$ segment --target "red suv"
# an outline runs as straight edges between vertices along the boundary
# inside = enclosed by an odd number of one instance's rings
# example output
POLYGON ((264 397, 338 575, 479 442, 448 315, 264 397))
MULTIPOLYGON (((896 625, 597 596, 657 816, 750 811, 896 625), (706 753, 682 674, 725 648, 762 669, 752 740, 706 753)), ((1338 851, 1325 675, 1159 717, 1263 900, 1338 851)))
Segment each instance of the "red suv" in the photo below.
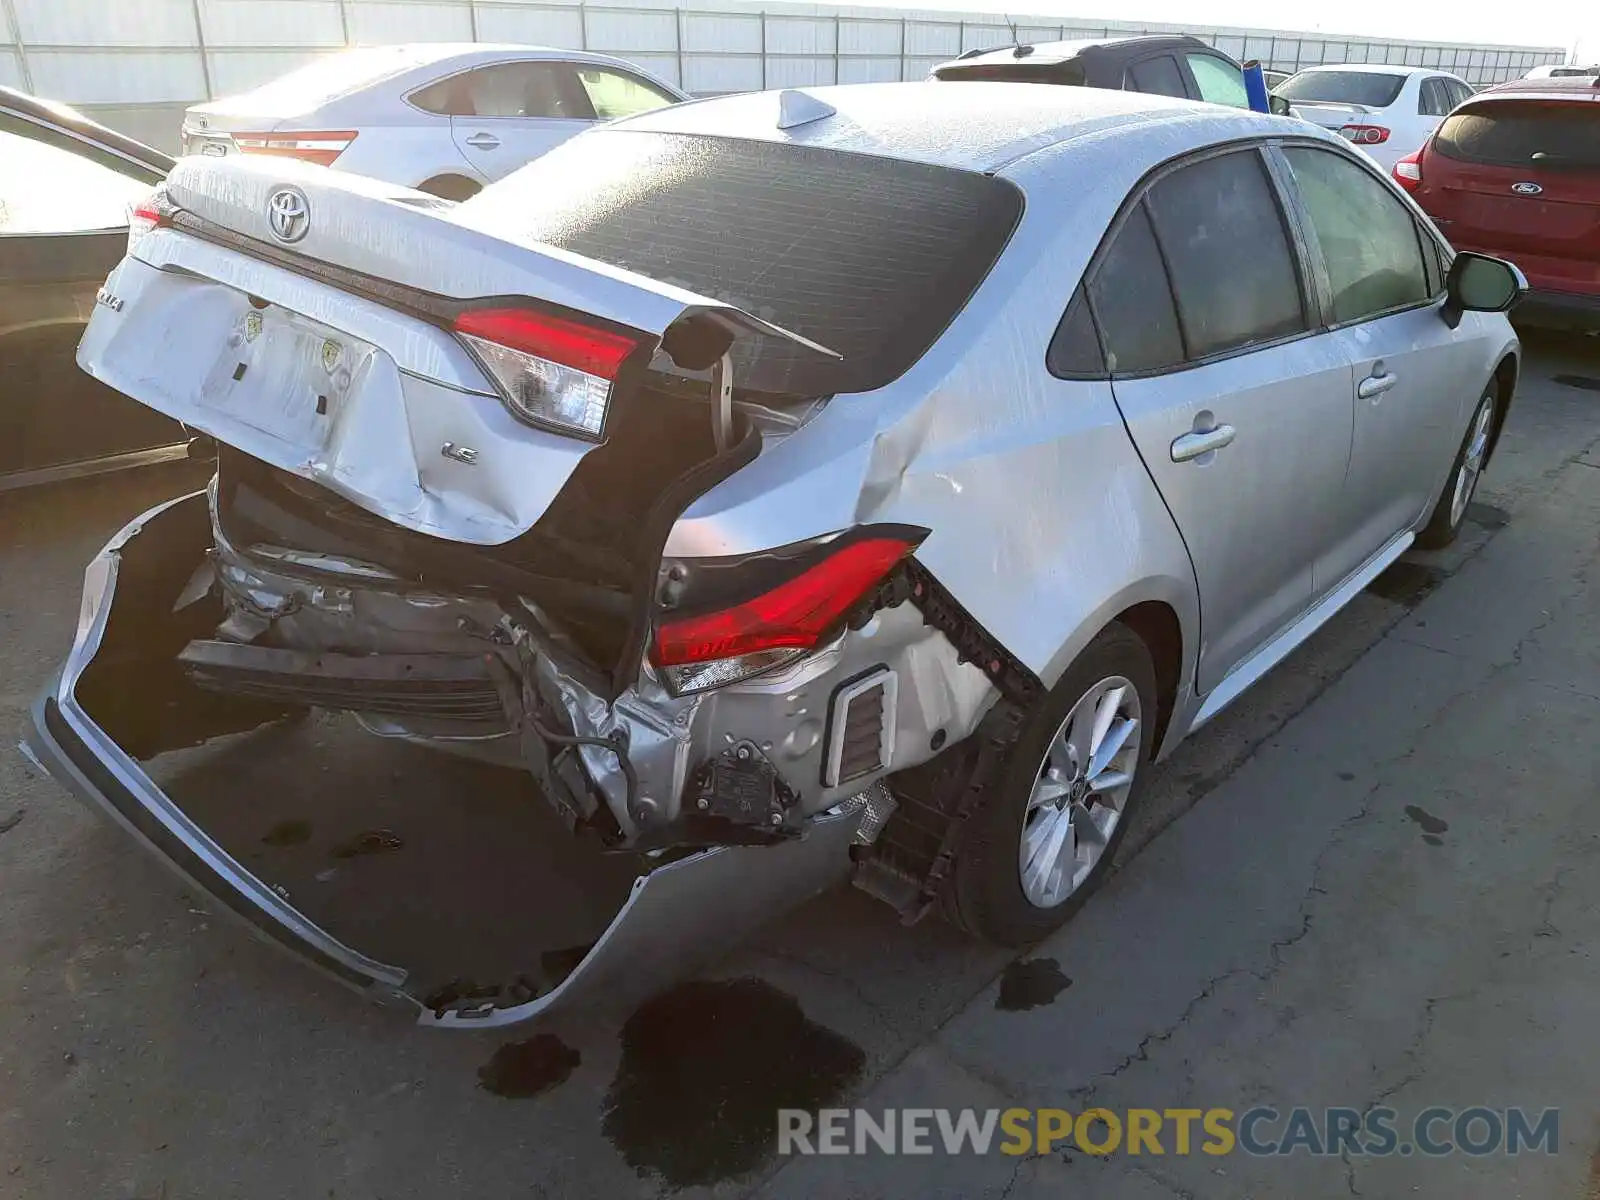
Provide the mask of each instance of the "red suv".
POLYGON ((1479 93, 1454 110, 1419 151, 1397 162, 1393 177, 1409 191, 1457 249, 1481 252, 1515 262, 1527 276, 1531 290, 1516 316, 1531 323, 1588 328, 1600 328, 1600 79, 1588 77, 1514 81, 1479 93))

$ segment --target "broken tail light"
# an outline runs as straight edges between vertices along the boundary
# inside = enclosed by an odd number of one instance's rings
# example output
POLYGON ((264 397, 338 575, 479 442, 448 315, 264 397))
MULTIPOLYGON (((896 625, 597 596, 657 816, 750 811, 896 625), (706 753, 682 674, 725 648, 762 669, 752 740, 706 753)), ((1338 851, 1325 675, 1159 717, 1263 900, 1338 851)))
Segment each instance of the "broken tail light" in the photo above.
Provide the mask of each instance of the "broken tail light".
MULTIPOLYGON (((895 526, 861 528, 822 544, 808 544, 797 554, 755 556, 751 561, 762 577, 756 591, 724 600, 691 615, 666 614, 657 621, 650 656, 676 694, 702 691, 752 677, 804 657, 822 646, 846 616, 906 558, 926 536, 927 530, 895 526)), ((692 590, 696 572, 728 573, 730 568, 700 560, 696 563, 680 562, 669 567, 668 579, 683 576, 692 590)))
POLYGON ((1389 128, 1373 125, 1349 124, 1344 126, 1338 131, 1341 137, 1357 145, 1376 145, 1386 142, 1391 134, 1389 128))
POLYGON ((166 196, 163 188, 158 187, 145 199, 129 207, 127 253, 131 254, 138 243, 149 233, 158 228, 170 227, 172 223, 173 206, 166 196))
POLYGON ((1400 186, 1409 192, 1416 192, 1422 181, 1421 155, 1423 151, 1419 150, 1398 160, 1392 170, 1393 177, 1400 186))
POLYGON ((455 319, 453 329, 492 380, 512 414, 531 424, 597 441, 602 437, 613 388, 623 365, 641 343, 629 336, 533 310, 510 308, 489 308, 464 311, 455 319))
POLYGON ((281 133, 238 133, 233 135, 233 141, 242 153, 294 158, 324 166, 330 165, 345 151, 358 135, 356 131, 290 131, 281 133))

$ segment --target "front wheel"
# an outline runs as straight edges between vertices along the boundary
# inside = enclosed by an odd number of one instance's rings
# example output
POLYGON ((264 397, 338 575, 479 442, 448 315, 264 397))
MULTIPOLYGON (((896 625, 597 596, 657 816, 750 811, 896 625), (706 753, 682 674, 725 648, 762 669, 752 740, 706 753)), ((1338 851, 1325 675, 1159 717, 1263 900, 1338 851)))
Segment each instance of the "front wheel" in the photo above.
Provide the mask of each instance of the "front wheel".
POLYGON ((1082 905, 1105 876, 1128 825, 1128 815, 1139 794, 1150 756, 1156 712, 1155 672, 1147 646, 1131 629, 1116 623, 1102 632, 1066 671, 1028 723, 1013 752, 996 795, 979 814, 955 858, 944 909, 955 923, 985 940, 1004 945, 1024 945, 1038 940, 1066 922, 1082 905))
POLYGON ((1443 492, 1427 524, 1417 537, 1417 546, 1426 549, 1441 549, 1457 539, 1486 462, 1493 433, 1498 403, 1498 392, 1492 381, 1482 395, 1471 420, 1443 492))

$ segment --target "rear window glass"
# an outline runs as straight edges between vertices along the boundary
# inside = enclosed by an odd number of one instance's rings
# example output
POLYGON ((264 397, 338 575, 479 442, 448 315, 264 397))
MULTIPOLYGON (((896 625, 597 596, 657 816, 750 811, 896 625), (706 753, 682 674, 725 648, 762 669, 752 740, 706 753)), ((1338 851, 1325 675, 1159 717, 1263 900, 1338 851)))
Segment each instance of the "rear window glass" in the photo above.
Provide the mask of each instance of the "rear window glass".
POLYGON ((351 92, 399 74, 436 57, 425 48, 391 46, 360 49, 328 55, 246 94, 251 108, 266 112, 305 112, 351 92))
POLYGON ((1407 78, 1403 75, 1372 72, 1340 71, 1314 71, 1297 74, 1276 89, 1277 93, 1295 103, 1326 103, 1353 104, 1377 108, 1389 107, 1397 98, 1407 78))
POLYGON ((1451 116, 1440 126, 1434 147, 1450 158, 1481 164, 1527 167, 1531 166, 1600 169, 1600 113, 1592 103, 1566 104, 1546 102, 1496 102, 1477 106, 1451 116))
POLYGON ((897 378, 927 350, 981 282, 1004 247, 1022 211, 1022 196, 1010 183, 980 173, 805 146, 609 128, 578 136, 462 205, 457 216, 474 227, 515 233, 737 306, 840 352, 843 361, 829 361, 779 338, 743 337, 736 347, 736 382, 751 390, 814 395, 872 390, 897 378))
POLYGON ((1037 83, 1076 86, 1086 86, 1086 75, 1082 62, 1075 60, 1050 63, 1030 63, 1022 60, 1014 63, 957 64, 938 68, 933 75, 935 79, 947 81, 992 81, 1037 83))

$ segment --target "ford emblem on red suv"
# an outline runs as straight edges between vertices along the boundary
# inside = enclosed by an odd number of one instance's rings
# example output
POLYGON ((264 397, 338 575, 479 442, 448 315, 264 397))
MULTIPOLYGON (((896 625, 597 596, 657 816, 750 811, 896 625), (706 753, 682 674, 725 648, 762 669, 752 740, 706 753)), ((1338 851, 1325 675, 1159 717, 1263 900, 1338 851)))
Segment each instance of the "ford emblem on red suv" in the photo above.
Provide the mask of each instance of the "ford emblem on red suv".
POLYGON ((1542 186, 1535 182, 1525 181, 1516 183, 1513 185, 1511 190, 1516 194, 1529 196, 1541 194, 1544 190, 1542 186))

